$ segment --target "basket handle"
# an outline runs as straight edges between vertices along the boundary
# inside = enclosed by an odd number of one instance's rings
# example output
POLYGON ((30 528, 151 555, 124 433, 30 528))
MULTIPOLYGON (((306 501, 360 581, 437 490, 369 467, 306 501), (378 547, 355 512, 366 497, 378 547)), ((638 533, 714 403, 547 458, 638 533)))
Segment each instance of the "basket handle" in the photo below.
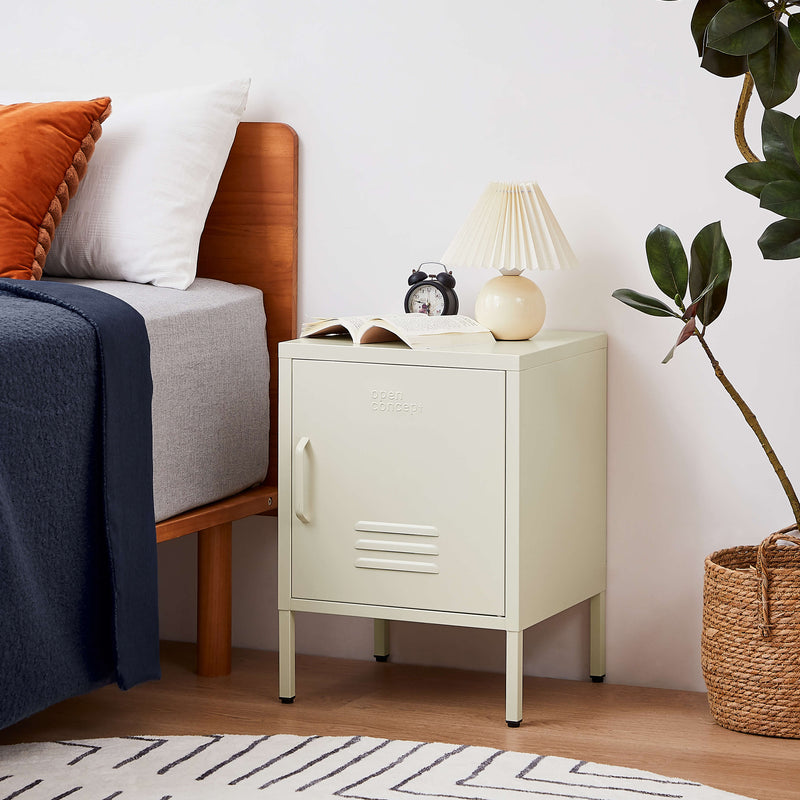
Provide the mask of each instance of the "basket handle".
POLYGON ((762 541, 757 550, 756 571, 760 587, 760 603, 761 619, 760 630, 763 637, 771 636, 771 628, 769 602, 769 576, 767 560, 767 548, 776 546, 779 541, 786 541, 800 547, 800 537, 792 535, 788 532, 799 529, 797 523, 775 532, 762 541))

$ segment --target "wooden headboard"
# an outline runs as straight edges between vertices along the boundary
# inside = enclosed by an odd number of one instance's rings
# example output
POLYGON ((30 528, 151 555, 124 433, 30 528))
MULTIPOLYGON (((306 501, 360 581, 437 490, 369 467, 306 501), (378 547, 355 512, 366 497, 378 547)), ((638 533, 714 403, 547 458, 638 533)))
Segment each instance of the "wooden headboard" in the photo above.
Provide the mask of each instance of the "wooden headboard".
POLYGON ((298 141, 297 135, 291 127, 280 123, 242 122, 239 127, 201 238, 197 276, 254 286, 263 290, 271 373, 270 390, 269 466, 267 478, 262 486, 159 523, 156 530, 159 542, 250 515, 272 510, 277 507, 277 412, 278 342, 295 338, 297 333, 298 141))

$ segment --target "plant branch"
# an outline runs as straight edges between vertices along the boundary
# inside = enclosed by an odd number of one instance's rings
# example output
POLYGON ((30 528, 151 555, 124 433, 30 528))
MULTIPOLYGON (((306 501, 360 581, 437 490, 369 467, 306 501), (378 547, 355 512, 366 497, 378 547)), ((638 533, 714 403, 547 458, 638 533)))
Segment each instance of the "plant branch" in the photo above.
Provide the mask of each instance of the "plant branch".
POLYGON ((695 333, 711 363, 716 376, 728 393, 757 437, 773 468, 790 503, 796 522, 800 527, 800 502, 791 483, 758 421, 752 411, 731 383, 724 373, 705 340, 703 333, 696 331, 695 333))
POLYGON ((749 71, 745 73, 744 81, 737 106, 734 122, 734 135, 737 146, 747 162, 757 162, 761 160, 753 153, 746 140, 744 126, 745 118, 754 86, 754 79, 749 71))

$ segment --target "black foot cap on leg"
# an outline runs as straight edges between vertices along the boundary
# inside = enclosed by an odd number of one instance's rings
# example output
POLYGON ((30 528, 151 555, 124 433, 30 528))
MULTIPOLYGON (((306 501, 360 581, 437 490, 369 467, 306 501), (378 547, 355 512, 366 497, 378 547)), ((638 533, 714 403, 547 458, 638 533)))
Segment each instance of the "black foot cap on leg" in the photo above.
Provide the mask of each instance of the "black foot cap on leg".
POLYGON ((291 704, 295 701, 295 696, 291 696, 293 697, 281 697, 279 698, 282 704, 291 704))
POLYGON ((388 653, 387 655, 375 655, 374 657, 377 662, 388 662, 389 658, 389 657, 388 653))
POLYGON ((516 728, 520 727, 521 723, 521 719, 520 721, 513 721, 507 720, 507 726, 512 728, 516 728))
POLYGON ((603 683, 605 678, 605 675, 591 675, 591 681, 595 683, 603 683))

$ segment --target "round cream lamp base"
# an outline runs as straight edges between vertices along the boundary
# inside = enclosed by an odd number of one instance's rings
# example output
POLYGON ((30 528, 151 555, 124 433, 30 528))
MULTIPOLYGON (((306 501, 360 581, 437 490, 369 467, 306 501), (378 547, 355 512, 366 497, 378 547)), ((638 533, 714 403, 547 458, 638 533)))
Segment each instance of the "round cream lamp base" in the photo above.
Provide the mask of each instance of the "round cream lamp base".
POLYGON ((541 328, 545 320, 546 306, 544 297, 538 286, 531 280, 520 275, 501 275, 488 281, 480 291, 476 300, 475 313, 476 320, 491 331, 497 340, 526 340, 535 335, 541 328))

